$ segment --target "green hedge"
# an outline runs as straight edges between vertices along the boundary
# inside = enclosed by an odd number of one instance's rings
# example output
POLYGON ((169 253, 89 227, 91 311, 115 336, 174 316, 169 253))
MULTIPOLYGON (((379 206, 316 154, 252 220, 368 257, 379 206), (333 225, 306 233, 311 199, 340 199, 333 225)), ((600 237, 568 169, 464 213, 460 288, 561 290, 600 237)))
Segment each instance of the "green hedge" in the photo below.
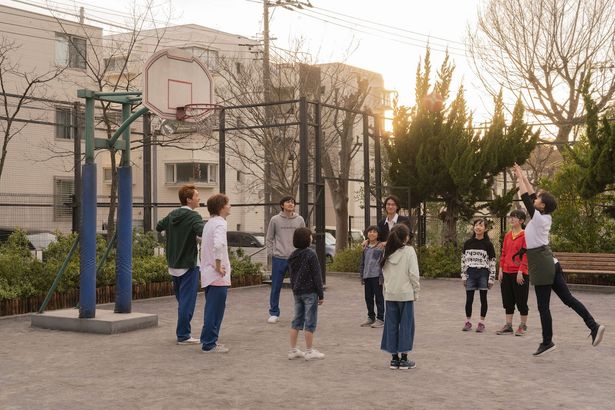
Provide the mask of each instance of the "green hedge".
MULTIPOLYGON (((28 241, 24 231, 16 230, 5 243, 0 244, 0 299, 9 299, 33 296, 46 293, 50 288, 57 272, 63 263, 75 239, 76 234, 65 234, 57 233, 57 241, 51 244, 43 254, 43 262, 39 261, 33 256, 28 248, 28 241)), ((133 236, 133 264, 132 269, 133 283, 167 282, 172 280, 167 268, 165 256, 154 256, 154 250, 159 244, 155 239, 152 233, 147 234, 135 232, 133 236)), ((62 292, 79 287, 79 252, 78 248, 57 287, 57 292, 62 292)), ((262 269, 261 265, 251 263, 242 253, 238 255, 231 254, 231 262, 233 274, 238 276, 260 274, 262 269)), ((97 286, 115 285, 115 251, 112 249, 106 262, 100 271, 97 278, 97 286)), ((106 240, 101 236, 97 236, 97 254, 99 261, 106 247, 106 240)))
MULTIPOLYGON (((418 248, 419 267, 421 276, 428 277, 460 277, 460 263, 461 249, 450 246, 433 246, 418 248)), ((340 251, 337 253, 332 263, 328 266, 328 270, 335 272, 358 272, 362 250, 362 246, 357 246, 340 251)))
POLYGON ((358 272, 362 250, 363 250, 361 246, 350 247, 345 249, 337 252, 332 262, 327 266, 327 270, 334 272, 358 272))
POLYGON ((459 277, 461 266, 461 249, 451 246, 432 245, 428 247, 422 247, 418 249, 419 267, 421 276, 433 278, 436 277, 459 277))

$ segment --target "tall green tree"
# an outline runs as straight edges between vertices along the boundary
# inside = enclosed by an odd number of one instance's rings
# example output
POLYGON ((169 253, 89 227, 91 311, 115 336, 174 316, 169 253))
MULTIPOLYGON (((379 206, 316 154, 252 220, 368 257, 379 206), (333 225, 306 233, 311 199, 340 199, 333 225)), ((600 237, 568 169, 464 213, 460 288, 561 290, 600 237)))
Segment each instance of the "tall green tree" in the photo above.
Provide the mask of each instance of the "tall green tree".
POLYGON ((394 124, 394 143, 386 145, 390 159, 389 178, 393 186, 409 186, 411 190, 411 203, 407 206, 414 207, 425 200, 439 200, 444 202, 446 207, 443 217, 445 224, 444 242, 456 244, 456 225, 460 217, 469 218, 476 211, 476 203, 487 198, 496 175, 514 163, 524 163, 537 141, 538 133, 532 131, 524 121, 524 108, 520 100, 516 104, 510 126, 507 131, 501 92, 496 98, 493 118, 488 129, 482 134, 473 128, 471 116, 466 105, 463 88, 459 88, 453 100, 441 110, 432 111, 423 97, 431 92, 440 94, 445 102, 449 100, 451 83, 454 67, 447 54, 437 73, 432 87, 430 53, 427 49, 424 61, 418 64, 416 75, 416 104, 412 107, 401 107, 395 111, 394 124))
POLYGON ((615 183, 615 123, 610 123, 605 114, 599 120, 598 108, 592 98, 589 89, 590 85, 589 80, 584 84, 583 92, 586 114, 586 139, 581 141, 584 151, 568 148, 568 153, 581 168, 582 175, 580 180, 579 189, 582 197, 588 199, 607 191, 612 191, 615 183))

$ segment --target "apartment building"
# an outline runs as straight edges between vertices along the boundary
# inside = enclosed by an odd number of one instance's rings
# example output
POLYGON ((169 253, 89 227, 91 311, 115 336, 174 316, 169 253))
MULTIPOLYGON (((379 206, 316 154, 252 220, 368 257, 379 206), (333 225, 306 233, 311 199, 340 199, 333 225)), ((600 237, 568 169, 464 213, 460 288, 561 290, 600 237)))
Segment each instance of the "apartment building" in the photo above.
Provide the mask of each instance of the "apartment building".
MULTIPOLYGON (((11 142, 4 171, 0 181, 1 202, 28 203, 33 207, 6 208, 0 225, 20 226, 30 229, 70 231, 71 225, 71 195, 74 189, 73 166, 74 123, 79 116, 71 104, 79 101, 77 90, 83 88, 99 91, 142 90, 142 65, 157 49, 180 48, 202 60, 212 73, 219 103, 229 107, 239 102, 227 91, 232 81, 246 82, 246 87, 254 87, 255 100, 262 101, 258 84, 262 84, 261 62, 256 60, 260 51, 259 43, 244 37, 192 24, 141 31, 135 41, 129 38, 135 33, 104 36, 101 28, 0 5, 0 36, 19 46, 13 54, 24 72, 37 72, 66 67, 61 76, 45 85, 34 95, 44 99, 32 102, 17 115, 22 121, 30 121, 11 142), (37 206, 38 197, 52 198, 53 206, 37 206)), ((219 190, 220 176, 216 135, 204 135, 188 128, 178 132, 184 135, 168 144, 160 130, 161 121, 153 118, 154 137, 162 144, 153 146, 153 203, 164 204, 154 209, 153 220, 163 218, 177 202, 177 190, 184 183, 194 183, 204 199, 219 190)), ((301 94, 315 99, 334 90, 340 97, 360 84, 367 85, 369 92, 362 107, 381 114, 390 107, 390 92, 384 89, 382 75, 338 63, 309 66, 304 65, 297 73, 304 86, 284 96, 280 72, 285 68, 280 65, 272 69, 272 81, 277 89, 278 97, 298 98, 301 94)), ((264 232, 264 208, 255 204, 263 202, 262 177, 238 158, 227 153, 226 187, 232 203, 248 205, 234 208, 229 220, 229 230, 264 232)), ((134 146, 131 154, 134 202, 140 202, 143 195, 143 171, 142 124, 139 120, 132 125, 134 146)), ((111 187, 111 159, 108 152, 97 151, 99 203, 108 201, 111 187)), ((350 182, 349 214, 354 220, 353 227, 363 227, 363 210, 355 197, 362 187, 360 183, 350 182)), ((103 119, 101 110, 97 110, 97 136, 106 137, 105 120, 114 128, 122 121, 117 108, 112 106, 103 119)), ((362 152, 359 151, 352 163, 351 178, 363 178, 362 152)), ((240 113, 231 115, 229 127, 258 121, 240 113)), ((248 152, 255 147, 237 135, 235 150, 248 152)), ((327 197, 327 225, 336 224, 329 191, 327 197)), ((104 231, 107 214, 104 207, 98 210, 99 231, 104 231)), ((135 207, 133 217, 135 227, 143 223, 143 209, 135 207)), ((18 94, 23 85, 16 77, 9 84, 10 93, 18 94)), ((362 136, 361 121, 357 121, 354 135, 362 136)), ((205 208, 198 210, 206 220, 208 216, 205 208)))
POLYGON ((70 231, 72 218, 71 195, 74 189, 73 164, 74 109, 72 103, 78 101, 77 90, 81 88, 92 88, 93 84, 87 63, 91 54, 102 45, 102 32, 101 28, 0 5, 0 48, 4 58, 1 66, 5 96, 1 95, 0 139, 4 141, 7 136, 8 117, 13 119, 8 135, 10 140, 6 147, 7 155, 0 179, 0 201, 3 205, 0 220, 0 226, 7 227, 19 226, 28 230, 55 230, 70 231), (20 102, 20 96, 24 94, 24 90, 30 90, 27 94, 28 98, 20 102), (42 83, 33 82, 38 77, 42 83))

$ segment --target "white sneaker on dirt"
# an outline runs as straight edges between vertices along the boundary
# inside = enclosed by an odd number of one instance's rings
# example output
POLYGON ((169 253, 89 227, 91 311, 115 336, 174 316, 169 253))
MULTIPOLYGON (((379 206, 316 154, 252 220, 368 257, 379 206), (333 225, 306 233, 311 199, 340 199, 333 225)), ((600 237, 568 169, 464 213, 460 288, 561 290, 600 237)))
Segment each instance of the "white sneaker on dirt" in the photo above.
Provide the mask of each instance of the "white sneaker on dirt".
POLYGON ((310 360, 324 359, 325 355, 325 354, 322 353, 315 349, 312 349, 305 352, 305 360, 309 361, 310 360))
POLYGON ((288 359, 291 360, 299 358, 303 358, 305 357, 305 353, 299 349, 290 349, 288 353, 288 359))
POLYGON ((200 344, 200 340, 192 337, 189 337, 191 338, 181 341, 177 341, 177 345, 193 345, 200 344))
POLYGON ((266 321, 271 324, 275 324, 275 323, 279 322, 279 317, 277 316, 272 316, 274 315, 270 316, 268 320, 266 321))
POLYGON ((230 350, 222 345, 218 344, 215 347, 209 350, 202 350, 203 353, 228 353, 229 351, 230 350))

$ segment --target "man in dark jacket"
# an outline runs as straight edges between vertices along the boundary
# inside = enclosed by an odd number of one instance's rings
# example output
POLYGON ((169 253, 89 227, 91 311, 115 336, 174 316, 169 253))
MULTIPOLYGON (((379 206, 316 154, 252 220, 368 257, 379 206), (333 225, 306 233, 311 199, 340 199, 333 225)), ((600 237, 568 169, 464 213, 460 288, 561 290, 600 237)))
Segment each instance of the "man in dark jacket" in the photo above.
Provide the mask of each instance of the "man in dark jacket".
POLYGON ((399 199, 394 195, 390 195, 384 199, 384 207, 386 214, 384 218, 377 222, 379 232, 378 241, 381 242, 386 242, 391 228, 396 224, 401 223, 405 223, 412 233, 411 223, 409 218, 405 216, 399 215, 400 205, 399 199))
POLYGON ((178 302, 178 318, 176 332, 178 345, 200 344, 199 339, 191 337, 191 321, 195 307, 200 275, 197 259, 198 253, 197 240, 202 234, 204 224, 201 215, 194 210, 199 206, 200 199, 199 194, 194 185, 185 185, 180 188, 178 195, 182 206, 172 211, 156 225, 157 232, 166 232, 166 245, 165 250, 169 273, 173 276, 174 291, 178 302))

